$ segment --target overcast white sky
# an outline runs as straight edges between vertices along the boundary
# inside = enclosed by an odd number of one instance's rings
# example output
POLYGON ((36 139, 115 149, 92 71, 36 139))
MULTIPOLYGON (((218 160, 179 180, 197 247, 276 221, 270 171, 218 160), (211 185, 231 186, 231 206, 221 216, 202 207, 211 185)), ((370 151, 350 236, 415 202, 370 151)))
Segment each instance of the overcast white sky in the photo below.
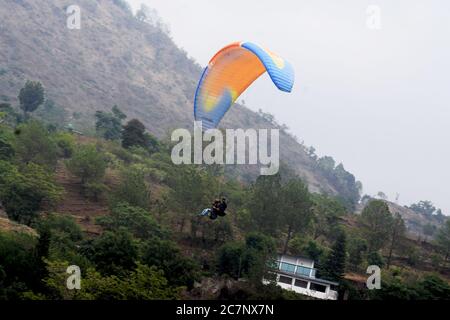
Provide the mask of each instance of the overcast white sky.
POLYGON ((255 42, 275 51, 293 64, 296 72, 296 83, 292 95, 277 91, 267 76, 262 77, 242 96, 248 107, 256 110, 260 108, 275 115, 279 122, 287 124, 293 133, 307 144, 316 147, 319 155, 331 155, 364 183, 364 192, 372 195, 383 190, 393 201, 398 192, 400 204, 410 204, 419 200, 430 200, 443 209, 445 214, 450 214, 450 196, 448 185, 450 181, 450 110, 450 18, 450 2, 443 0, 388 0, 384 1, 350 0, 335 1, 331 0, 253 0, 128 0, 135 10, 141 2, 156 9, 164 20, 170 24, 173 39, 204 67, 215 52, 230 42, 244 40, 255 42), (365 25, 368 18, 366 11, 369 5, 378 5, 381 10, 381 30, 371 30, 365 25))

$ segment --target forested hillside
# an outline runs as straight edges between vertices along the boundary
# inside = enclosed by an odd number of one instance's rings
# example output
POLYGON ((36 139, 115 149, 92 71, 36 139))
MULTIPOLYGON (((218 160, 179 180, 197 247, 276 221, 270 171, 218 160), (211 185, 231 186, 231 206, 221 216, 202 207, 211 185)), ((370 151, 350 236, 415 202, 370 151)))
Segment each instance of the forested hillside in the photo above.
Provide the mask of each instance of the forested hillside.
POLYGON ((114 106, 110 112, 96 112, 96 133, 92 136, 81 135, 70 129, 58 129, 51 117, 37 119, 45 93, 40 83, 28 82, 20 92, 20 113, 7 104, 0 105, 0 198, 1 202, 0 235, 0 299, 189 299, 311 299, 282 289, 274 284, 263 285, 262 279, 272 279, 270 261, 282 252, 308 257, 316 262, 317 276, 340 283, 340 296, 349 299, 448 299, 450 295, 448 260, 450 249, 450 222, 437 232, 435 241, 428 242, 408 237, 402 215, 391 211, 384 201, 373 199, 367 202, 360 215, 353 214, 339 198, 310 192, 302 179, 286 166, 275 176, 260 176, 253 184, 242 184, 239 180, 225 176, 223 168, 205 165, 175 166, 170 159, 171 145, 147 132, 139 119, 129 119, 123 111, 114 106), (200 212, 219 196, 227 196, 229 205, 227 215, 216 220, 199 216, 200 212), (383 290, 368 291, 363 280, 367 265, 379 265, 383 271, 383 290), (82 269, 83 284, 80 290, 69 290, 65 282, 69 265, 82 269))
MULTIPOLYGON (((0 9, 0 48, 0 101, 17 105, 17 92, 28 79, 43 82, 50 106, 56 105, 60 111, 55 117, 60 125, 73 125, 74 129, 84 132, 93 132, 96 110, 106 111, 116 104, 130 116, 140 119, 151 133, 160 138, 167 136, 172 129, 193 127, 193 98, 202 70, 182 49, 178 48, 164 31, 133 16, 124 1, 102 0, 81 0, 77 2, 81 9, 82 21, 81 30, 71 30, 66 27, 66 8, 73 3, 69 0, 48 1, 28 0, 3 0, 0 9)), ((282 131, 280 139, 281 160, 295 169, 307 182, 311 191, 339 194, 351 205, 359 198, 360 187, 353 176, 336 163, 330 167, 330 158, 318 159, 313 150, 298 143, 295 138, 282 131)), ((237 104, 226 116, 222 126, 226 128, 270 128, 279 126, 270 115, 257 113, 237 104)), ((244 170, 238 170, 237 174, 246 181, 254 180, 259 172, 255 166, 246 166, 244 170)), ((213 53, 218 48, 210 48, 213 53)))

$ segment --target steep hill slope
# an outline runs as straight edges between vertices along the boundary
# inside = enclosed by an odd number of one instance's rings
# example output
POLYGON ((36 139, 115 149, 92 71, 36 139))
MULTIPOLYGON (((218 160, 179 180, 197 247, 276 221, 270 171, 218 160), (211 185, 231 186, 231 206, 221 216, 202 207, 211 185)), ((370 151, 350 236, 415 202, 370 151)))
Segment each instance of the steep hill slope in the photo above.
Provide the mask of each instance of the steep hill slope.
POLYGON ((4 212, 0 209, 0 231, 13 232, 21 233, 25 233, 34 236, 38 235, 37 234, 37 232, 33 229, 29 227, 15 222, 10 220, 4 212))
POLYGON ((425 235, 423 230, 424 226, 429 224, 436 227, 436 229, 440 228, 441 224, 437 221, 435 219, 431 219, 417 213, 410 209, 391 202, 387 202, 389 207, 390 211, 394 213, 397 212, 401 215, 406 224, 406 226, 409 232, 424 239, 430 238, 429 236, 425 235))
MULTIPOLYGON (((192 104, 196 84, 201 74, 201 67, 188 58, 185 52, 178 48, 168 36, 158 29, 139 21, 117 4, 117 0, 0 0, 0 102, 9 102, 17 106, 17 93, 27 79, 40 80, 46 88, 48 98, 67 110, 72 117, 68 120, 79 130, 93 127, 93 115, 96 110, 108 110, 117 103, 130 117, 136 117, 143 121, 149 131, 160 137, 166 135, 171 129, 182 127, 191 128, 193 123, 192 104), (66 27, 66 7, 75 3, 81 7, 81 30, 71 30, 66 27)), ((282 132, 280 144, 282 161, 292 166, 307 180, 312 191, 336 194, 338 190, 335 183, 317 168, 316 162, 294 138, 282 132)), ((256 113, 237 105, 223 120, 223 127, 266 128, 274 126, 256 113)), ((247 176, 254 177, 257 168, 247 168, 247 176)))
MULTIPOLYGON (((406 207, 389 201, 385 201, 388 206, 390 211, 392 214, 399 213, 404 221, 409 234, 411 238, 431 241, 433 237, 427 236, 424 232, 424 226, 429 225, 434 226, 438 230, 443 224, 435 219, 421 215, 406 207)), ((357 205, 356 211, 357 215, 361 213, 367 203, 366 201, 361 201, 363 202, 357 205)))

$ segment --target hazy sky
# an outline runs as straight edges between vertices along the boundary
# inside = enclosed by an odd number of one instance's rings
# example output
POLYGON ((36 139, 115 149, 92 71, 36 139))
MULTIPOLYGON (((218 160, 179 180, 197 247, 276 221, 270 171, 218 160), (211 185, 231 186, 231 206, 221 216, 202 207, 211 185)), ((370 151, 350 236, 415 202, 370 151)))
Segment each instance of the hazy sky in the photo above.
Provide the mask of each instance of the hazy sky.
POLYGON ((293 133, 307 144, 316 147, 319 155, 331 155, 364 183, 364 192, 372 195, 383 190, 392 201, 400 193, 399 203, 406 204, 427 199, 443 209, 445 214, 450 214, 450 196, 448 185, 450 181, 450 125, 450 62, 450 3, 444 0, 440 1, 389 0, 383 1, 348 0, 344 1, 324 0, 295 1, 289 0, 128 0, 135 9, 142 2, 159 11, 160 16, 170 25, 173 39, 204 67, 217 50, 230 42, 244 40, 255 42, 275 51, 293 64, 296 72, 296 84, 292 94, 282 93, 275 88, 267 76, 262 77, 241 97, 252 110, 262 109, 275 115, 279 122, 287 124, 293 133), (374 30, 366 26, 368 5, 377 5, 381 10, 381 30, 374 30))

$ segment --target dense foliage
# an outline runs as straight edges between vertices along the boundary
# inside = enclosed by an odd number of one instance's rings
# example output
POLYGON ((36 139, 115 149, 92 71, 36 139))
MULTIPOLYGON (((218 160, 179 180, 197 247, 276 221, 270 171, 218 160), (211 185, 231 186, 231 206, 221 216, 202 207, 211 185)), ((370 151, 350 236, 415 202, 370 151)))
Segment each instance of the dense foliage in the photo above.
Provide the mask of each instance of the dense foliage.
MULTIPOLYGON (((175 166, 170 159, 170 145, 151 136, 142 123, 135 119, 122 126, 125 115, 115 106, 111 113, 96 112, 96 136, 82 137, 77 133, 50 123, 58 118, 41 114, 35 117, 30 114, 42 103, 40 85, 28 83, 22 91, 21 107, 27 112, 27 117, 18 116, 17 107, 1 104, 0 110, 0 156, 0 209, 12 220, 30 228, 10 222, 13 227, 0 229, 0 299, 175 299, 195 296, 204 282, 225 280, 234 284, 235 290, 225 286, 212 298, 271 299, 298 299, 303 297, 282 290, 273 284, 273 261, 279 253, 305 256, 314 260, 318 276, 338 282, 351 299, 449 299, 449 284, 438 273, 432 274, 422 271, 431 264, 436 271, 446 275, 450 250, 450 221, 435 231, 435 242, 426 249, 406 237, 406 226, 400 215, 391 211, 383 200, 369 200, 359 217, 349 211, 359 199, 359 186, 352 176, 330 158, 317 159, 318 169, 327 171, 342 197, 310 193, 304 180, 287 168, 282 168, 277 175, 260 177, 249 186, 227 176, 221 168, 197 165, 175 166), (368 265, 382 266, 383 282, 381 291, 369 292, 346 278, 349 272, 363 274, 368 265), (79 192, 80 202, 100 207, 105 211, 98 215, 89 212, 55 212, 66 196, 67 183, 79 192), (229 205, 226 216, 214 221, 198 216, 215 198, 228 197, 229 205), (68 290, 66 269, 72 265, 80 266, 82 281, 81 290, 68 290), (55 173, 63 174, 63 181, 56 179, 55 173), (269 281, 269 285, 263 285, 262 279, 269 281)), ((427 203, 419 203, 414 210, 431 210, 427 203)), ((46 110, 57 114, 57 105, 46 110)))

